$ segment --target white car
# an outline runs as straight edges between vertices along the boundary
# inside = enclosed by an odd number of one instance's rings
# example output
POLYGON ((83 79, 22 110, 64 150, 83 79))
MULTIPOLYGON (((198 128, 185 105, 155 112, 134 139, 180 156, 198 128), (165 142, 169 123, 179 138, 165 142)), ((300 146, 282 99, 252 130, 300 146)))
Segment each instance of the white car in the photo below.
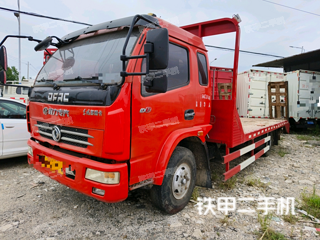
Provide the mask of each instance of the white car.
POLYGON ((0 98, 0 125, 1 130, 0 135, 0 159, 22 156, 27 155, 28 148, 27 141, 30 137, 30 133, 27 131, 26 112, 26 104, 20 102, 12 99, 0 98))

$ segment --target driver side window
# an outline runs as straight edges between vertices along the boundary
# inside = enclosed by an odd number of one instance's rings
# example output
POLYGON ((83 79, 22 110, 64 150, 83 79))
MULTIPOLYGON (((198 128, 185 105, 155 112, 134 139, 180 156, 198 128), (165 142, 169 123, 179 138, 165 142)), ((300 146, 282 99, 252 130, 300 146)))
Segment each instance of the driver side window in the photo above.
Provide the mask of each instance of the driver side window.
POLYGON ((25 105, 14 102, 4 101, 0 101, 0 118, 4 118, 19 119, 26 119, 26 107, 25 105))
MULTIPOLYGON (((171 43, 169 43, 169 57, 168 68, 164 70, 165 74, 167 75, 168 81, 168 86, 167 91, 168 91, 185 86, 189 84, 189 59, 188 50, 184 47, 171 43)), ((142 96, 148 96, 155 95, 155 93, 147 93, 144 86, 143 85, 144 76, 142 76, 141 91, 142 96)), ((143 59, 142 66, 142 72, 146 72, 146 64, 145 59, 143 59)))

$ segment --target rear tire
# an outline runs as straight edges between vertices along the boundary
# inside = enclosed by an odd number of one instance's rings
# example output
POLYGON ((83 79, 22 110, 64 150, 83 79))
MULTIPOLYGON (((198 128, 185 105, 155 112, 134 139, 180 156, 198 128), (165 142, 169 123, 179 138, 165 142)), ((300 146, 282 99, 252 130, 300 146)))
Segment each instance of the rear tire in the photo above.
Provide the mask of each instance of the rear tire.
POLYGON ((163 211, 169 214, 174 214, 182 210, 188 203, 190 199, 195 186, 196 172, 196 165, 194 156, 192 152, 188 149, 184 147, 177 146, 172 155, 170 159, 164 176, 162 186, 154 185, 151 190, 151 198, 154 205, 163 211))

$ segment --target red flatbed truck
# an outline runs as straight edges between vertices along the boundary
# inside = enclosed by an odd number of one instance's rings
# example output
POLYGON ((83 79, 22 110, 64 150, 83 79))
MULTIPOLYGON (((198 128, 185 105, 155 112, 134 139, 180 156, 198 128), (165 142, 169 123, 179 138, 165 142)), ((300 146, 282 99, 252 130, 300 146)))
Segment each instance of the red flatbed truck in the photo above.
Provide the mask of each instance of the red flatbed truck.
POLYGON ((151 197, 154 204, 166 212, 172 214, 184 208, 188 202, 195 186, 212 187, 210 163, 210 158, 222 158, 226 168, 225 181, 269 151, 272 142, 277 143, 281 128, 289 133, 289 123, 285 120, 255 119, 240 119, 236 109, 237 75, 240 34, 239 23, 236 18, 226 18, 180 27, 175 26, 155 16, 143 15, 135 16, 108 22, 83 29, 69 34, 54 44, 52 36, 44 40, 36 46, 35 50, 43 50, 51 44, 58 48, 41 70, 30 93, 30 101, 27 111, 28 128, 32 136, 28 142, 29 146, 28 160, 38 171, 67 186, 84 194, 105 202, 118 202, 126 199, 130 190, 145 186, 151 186, 151 197), (201 37, 223 34, 235 32, 235 51, 233 68, 209 67, 208 54, 201 37), (247 153, 251 153, 250 157, 238 166, 230 167, 231 161, 247 153), (220 154, 219 148, 225 150, 225 154, 220 154))

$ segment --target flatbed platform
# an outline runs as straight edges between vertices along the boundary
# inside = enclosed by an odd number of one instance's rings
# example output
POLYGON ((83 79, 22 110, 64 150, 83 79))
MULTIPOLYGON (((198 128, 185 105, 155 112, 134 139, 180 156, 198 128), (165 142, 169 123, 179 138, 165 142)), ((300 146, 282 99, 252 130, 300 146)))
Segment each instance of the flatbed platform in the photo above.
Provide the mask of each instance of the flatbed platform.
POLYGON ((254 118, 240 118, 241 123, 245 142, 249 141, 251 144, 244 147, 240 149, 230 153, 228 147, 226 150, 226 155, 222 158, 224 158, 224 164, 226 164, 226 168, 225 179, 226 180, 245 168, 249 165, 255 161, 269 150, 271 146, 271 132, 281 128, 286 128, 286 132, 289 132, 289 125, 288 121, 284 119, 282 120, 254 118), (229 163, 235 159, 251 151, 251 157, 231 169, 229 163), (253 151, 259 148, 258 147, 264 147, 256 153, 253 151), (258 141, 254 139, 259 137, 260 137, 258 141))
POLYGON ((241 123, 243 128, 244 134, 247 134, 255 132, 261 130, 261 129, 270 127, 274 125, 280 124, 286 122, 286 120, 265 119, 260 118, 240 118, 241 123))
POLYGON ((243 132, 245 136, 245 140, 248 140, 253 139, 261 135, 263 135, 276 129, 283 127, 289 127, 289 124, 287 120, 283 119, 284 120, 278 119, 273 119, 253 118, 240 118, 241 124, 242 124, 243 132))

